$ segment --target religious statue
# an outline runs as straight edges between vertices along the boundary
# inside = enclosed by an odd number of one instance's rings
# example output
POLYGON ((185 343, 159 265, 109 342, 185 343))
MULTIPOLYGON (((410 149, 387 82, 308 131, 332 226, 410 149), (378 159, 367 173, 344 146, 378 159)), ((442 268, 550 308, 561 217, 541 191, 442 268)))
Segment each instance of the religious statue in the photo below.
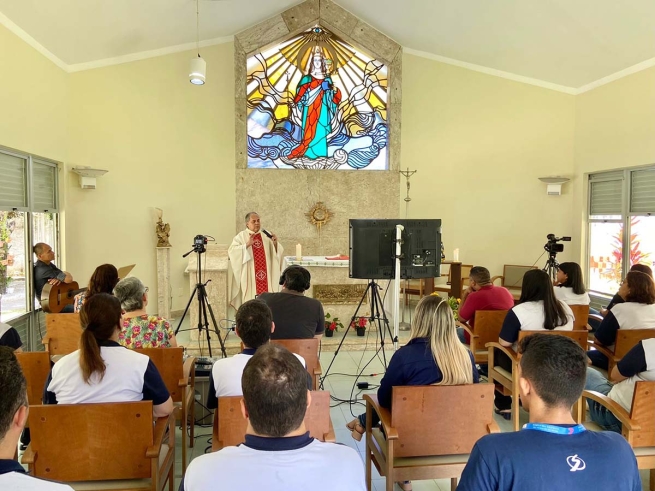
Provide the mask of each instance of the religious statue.
POLYGON ((170 229, 170 225, 163 222, 163 210, 156 208, 158 219, 155 230, 157 235, 158 242, 157 243, 157 247, 171 247, 171 244, 169 243, 170 229))
POLYGON ((328 156, 328 136, 332 130, 332 119, 336 115, 341 98, 341 92, 334 84, 330 76, 325 58, 321 50, 318 46, 313 54, 309 73, 302 77, 297 87, 294 101, 297 110, 301 112, 302 126, 302 140, 299 146, 292 150, 289 156, 290 159, 297 158, 304 156, 313 159, 328 156))

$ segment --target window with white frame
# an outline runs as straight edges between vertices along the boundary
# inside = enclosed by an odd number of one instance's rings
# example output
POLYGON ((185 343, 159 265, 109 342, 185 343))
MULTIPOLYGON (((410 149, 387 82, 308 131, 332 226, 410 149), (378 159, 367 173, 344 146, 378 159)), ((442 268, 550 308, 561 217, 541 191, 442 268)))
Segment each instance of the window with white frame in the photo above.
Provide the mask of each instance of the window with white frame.
POLYGON ((588 238, 589 269, 588 274, 590 290, 600 293, 614 294, 618 289, 625 272, 634 264, 646 264, 652 268, 655 261, 655 166, 591 174, 589 177, 588 238))
MULTIPOLYGON (((32 245, 38 242, 45 242, 58 250, 58 163, 25 153, 0 147, 0 227, 0 321, 23 326, 27 324, 20 319, 41 306, 33 299, 32 276, 33 254, 32 245)), ((22 338, 27 333, 23 330, 19 330, 22 338)))

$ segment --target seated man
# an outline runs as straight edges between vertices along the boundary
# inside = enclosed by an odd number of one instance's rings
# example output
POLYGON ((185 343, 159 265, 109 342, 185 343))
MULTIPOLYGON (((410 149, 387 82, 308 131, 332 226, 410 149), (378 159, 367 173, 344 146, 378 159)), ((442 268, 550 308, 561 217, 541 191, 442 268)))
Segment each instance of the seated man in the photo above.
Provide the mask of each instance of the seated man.
POLYGON ((0 323, 0 346, 7 346, 13 349, 17 353, 22 352, 22 341, 16 329, 9 325, 4 323, 0 323))
MULTIPOLYGON (((236 334, 241 338, 244 348, 242 352, 231 357, 217 360, 213 365, 210 380, 210 386, 207 401, 208 408, 215 410, 218 406, 218 397, 242 395, 241 376, 246 364, 255 353, 259 347, 268 343, 276 326, 272 321, 271 311, 264 302, 256 299, 245 302, 241 305, 236 314, 236 334)), ((301 362, 305 367, 305 362, 302 356, 296 355, 301 362)), ((309 383, 311 388, 311 377, 309 383)))
POLYGON ((69 486, 35 478, 28 476, 23 467, 14 458, 19 438, 26 423, 28 414, 27 391, 27 383, 12 349, 6 347, 0 347, 0 392, 2 396, 0 400, 0 490, 66 491, 73 491, 69 486))
MULTIPOLYGON (((474 325, 476 311, 481 310, 510 310, 514 305, 514 299, 511 293, 506 288, 493 285, 491 279, 488 269, 480 266, 475 266, 470 270, 469 279, 469 288, 462 293, 462 303, 458 311, 459 320, 463 322, 467 322, 470 326, 474 325)), ((470 341, 468 334, 462 328, 458 328, 458 335, 462 341, 467 345, 470 341)))
POLYGON ((304 292, 309 289, 311 277, 310 272, 300 266, 290 266, 284 270, 280 278, 282 289, 279 293, 263 293, 257 297, 266 303, 272 311, 273 319, 277 330, 272 334, 271 339, 310 339, 314 337, 320 338, 324 332, 325 322, 323 307, 319 300, 303 296, 304 292))
POLYGON ((488 435, 480 439, 474 447, 462 475, 457 491, 562 490, 595 490, 640 491, 642 487, 634 453, 625 439, 616 433, 587 431, 583 425, 576 425, 571 415, 572 406, 580 398, 586 379, 586 356, 581 347, 571 339, 556 335, 534 334, 523 339, 519 345, 519 352, 523 354, 518 368, 520 397, 524 408, 529 412, 530 421, 521 431, 488 435))
MULTIPOLYGON (((43 288, 47 283, 56 286, 62 283, 70 283, 74 280, 71 274, 61 270, 52 262, 55 256, 53 250, 48 244, 42 243, 38 243, 33 247, 33 251, 38 260, 34 263, 34 286, 36 299, 40 302, 43 288)), ((64 306, 62 313, 73 313, 73 304, 64 306)))
POLYGON ((363 463, 355 450, 344 445, 321 442, 310 437, 304 425, 304 418, 311 399, 311 394, 306 385, 306 372, 297 358, 284 348, 273 344, 269 344, 260 348, 247 364, 242 376, 243 398, 241 402, 242 414, 248 422, 244 444, 234 447, 227 447, 215 453, 201 456, 191 461, 179 491, 203 491, 217 488, 245 491, 283 491, 309 489, 316 491, 333 491, 337 490, 360 491, 366 490, 363 463))
MULTIPOLYGON (((628 352, 613 368, 609 376, 610 382, 596 369, 588 367, 585 389, 598 392, 605 395, 622 406, 629 413, 632 408, 633 398, 636 381, 655 381, 655 339, 646 339, 641 341, 628 352)), ((613 413, 598 403, 589 399, 589 411, 591 419, 604 429, 620 433, 623 427, 613 413)))

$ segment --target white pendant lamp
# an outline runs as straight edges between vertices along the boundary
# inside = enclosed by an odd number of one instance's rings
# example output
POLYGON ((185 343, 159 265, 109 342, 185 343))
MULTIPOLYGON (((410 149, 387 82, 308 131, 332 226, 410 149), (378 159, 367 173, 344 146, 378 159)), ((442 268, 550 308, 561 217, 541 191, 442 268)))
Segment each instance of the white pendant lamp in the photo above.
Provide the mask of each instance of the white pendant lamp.
POLYGON ((199 0, 196 0, 196 16, 197 24, 196 28, 197 40, 197 58, 193 58, 190 62, 189 81, 195 85, 205 85, 206 67, 206 61, 200 56, 199 49, 199 0))

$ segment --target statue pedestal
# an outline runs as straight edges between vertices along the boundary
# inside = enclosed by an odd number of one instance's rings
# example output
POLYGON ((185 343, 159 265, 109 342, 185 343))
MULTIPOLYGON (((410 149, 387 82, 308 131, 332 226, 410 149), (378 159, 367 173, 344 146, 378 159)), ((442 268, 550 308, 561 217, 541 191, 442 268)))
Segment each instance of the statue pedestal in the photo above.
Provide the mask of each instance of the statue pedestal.
POLYGON ((156 247, 157 269, 157 301, 158 308, 157 315, 167 319, 170 319, 171 305, 170 276, 170 247, 156 247))
MULTIPOLYGON (((226 323, 228 300, 228 245, 224 244, 207 245, 207 251, 200 256, 201 263, 202 283, 209 281, 206 286, 207 300, 213 311, 216 322, 222 337, 228 332, 222 329, 230 327, 226 323)), ((206 334, 199 335, 198 326, 199 307, 198 294, 195 294, 187 315, 189 319, 190 337, 196 347, 199 339, 203 354, 207 355, 206 344, 206 334)), ((185 273, 189 274, 190 293, 194 291, 197 283, 198 256, 194 253, 188 256, 189 261, 185 273)), ((220 345, 217 339, 209 310, 207 310, 207 317, 212 344, 212 354, 220 357, 220 345)))

